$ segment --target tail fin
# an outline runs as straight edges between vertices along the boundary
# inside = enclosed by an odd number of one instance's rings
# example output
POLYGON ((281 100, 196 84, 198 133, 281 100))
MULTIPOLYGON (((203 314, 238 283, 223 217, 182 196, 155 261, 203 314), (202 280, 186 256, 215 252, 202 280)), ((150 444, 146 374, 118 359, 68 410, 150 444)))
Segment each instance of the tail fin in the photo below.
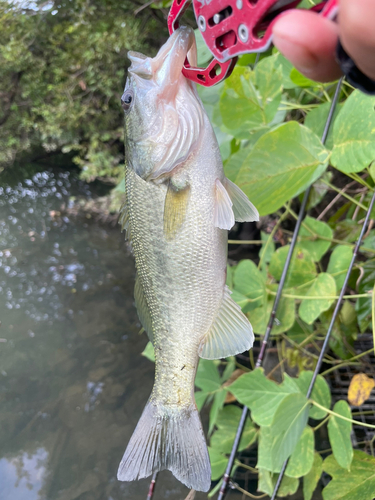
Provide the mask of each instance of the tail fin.
POLYGON ((194 404, 184 409, 179 409, 164 407, 160 407, 149 401, 146 406, 125 452, 119 467, 117 476, 120 481, 130 481, 150 476, 155 472, 167 469, 171 471, 176 478, 188 487, 198 491, 208 491, 211 483, 211 470, 208 452, 198 412, 194 404))

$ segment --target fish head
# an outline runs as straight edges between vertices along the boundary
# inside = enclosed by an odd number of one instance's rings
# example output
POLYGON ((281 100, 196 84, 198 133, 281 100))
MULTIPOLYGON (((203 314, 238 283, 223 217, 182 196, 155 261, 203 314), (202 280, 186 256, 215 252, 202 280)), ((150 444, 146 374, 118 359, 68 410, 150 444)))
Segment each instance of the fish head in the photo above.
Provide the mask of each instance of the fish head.
POLYGON ((204 118, 204 109, 197 93, 195 84, 183 76, 182 69, 187 56, 191 65, 196 65, 196 44, 193 29, 182 27, 173 33, 153 59, 132 51, 127 54, 131 62, 124 92, 121 101, 125 114, 125 152, 127 165, 145 180, 162 181, 170 176, 173 169, 187 158, 200 138, 200 134, 204 118))

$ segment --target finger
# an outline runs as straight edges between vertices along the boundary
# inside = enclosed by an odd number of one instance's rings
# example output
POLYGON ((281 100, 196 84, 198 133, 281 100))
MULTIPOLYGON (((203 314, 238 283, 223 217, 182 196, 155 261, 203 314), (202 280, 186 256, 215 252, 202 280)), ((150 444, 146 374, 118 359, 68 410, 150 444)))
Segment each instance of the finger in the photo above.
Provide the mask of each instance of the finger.
POLYGON ((301 10, 293 10, 281 16, 276 22, 273 28, 273 43, 284 56, 291 61, 296 68, 307 77, 313 80, 325 82, 335 80, 341 76, 341 71, 336 61, 335 56, 336 48, 338 37, 338 27, 334 22, 322 17, 315 13, 301 10))
POLYGON ((375 4, 374 0, 358 0, 355 2, 348 0, 341 0, 339 7, 339 25, 341 42, 345 50, 355 62, 359 69, 371 79, 375 79, 375 32, 374 28, 375 14, 375 4))

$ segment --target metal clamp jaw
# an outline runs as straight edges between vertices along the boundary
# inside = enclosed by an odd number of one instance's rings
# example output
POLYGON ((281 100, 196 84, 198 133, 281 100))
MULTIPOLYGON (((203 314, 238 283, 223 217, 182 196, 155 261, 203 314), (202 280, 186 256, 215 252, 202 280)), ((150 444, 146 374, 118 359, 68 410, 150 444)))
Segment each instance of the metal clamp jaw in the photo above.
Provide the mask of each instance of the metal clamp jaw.
MULTIPOLYGON (((220 82, 230 75, 237 61, 238 55, 255 52, 264 52, 269 48, 272 42, 272 26, 279 15, 298 6, 302 0, 173 0, 168 19, 168 29, 171 34, 178 28, 180 19, 192 1, 198 26, 207 46, 213 55, 213 59, 207 68, 192 68, 187 60, 183 70, 184 76, 204 86, 211 86, 220 82)), ((337 0, 328 0, 317 5, 311 9, 328 18, 334 18, 338 9, 337 0)))

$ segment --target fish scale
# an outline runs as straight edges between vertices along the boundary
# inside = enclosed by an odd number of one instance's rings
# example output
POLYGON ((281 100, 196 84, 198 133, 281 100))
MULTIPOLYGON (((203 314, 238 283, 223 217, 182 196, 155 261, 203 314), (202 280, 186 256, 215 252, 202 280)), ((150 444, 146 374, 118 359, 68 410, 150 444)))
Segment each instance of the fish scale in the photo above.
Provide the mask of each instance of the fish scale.
POLYGON ((125 481, 146 477, 159 470, 168 469, 187 486, 199 491, 209 491, 211 473, 208 452, 194 396, 194 384, 199 358, 216 359, 236 354, 250 348, 253 342, 252 327, 239 306, 232 300, 225 284, 228 231, 236 220, 258 220, 258 213, 243 192, 225 177, 217 141, 194 84, 182 75, 181 70, 188 51, 196 50, 193 30, 180 27, 153 59, 134 53, 129 55, 132 62, 122 101, 125 112, 126 148, 126 202, 120 221, 131 240, 137 272, 135 291, 135 301, 140 319, 153 344, 155 353, 155 382, 152 392, 119 466, 118 479, 125 481))

